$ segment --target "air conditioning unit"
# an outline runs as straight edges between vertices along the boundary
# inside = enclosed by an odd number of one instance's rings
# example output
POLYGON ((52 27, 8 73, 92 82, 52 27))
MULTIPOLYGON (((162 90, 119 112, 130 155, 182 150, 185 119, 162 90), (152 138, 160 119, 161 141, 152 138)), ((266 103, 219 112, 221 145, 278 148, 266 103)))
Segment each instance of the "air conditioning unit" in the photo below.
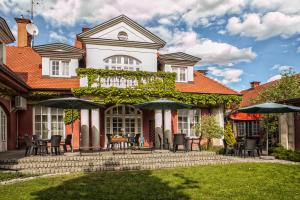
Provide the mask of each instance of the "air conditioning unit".
POLYGON ((15 99, 15 108, 18 110, 26 110, 27 108, 27 101, 24 97, 20 96, 16 96, 15 99))

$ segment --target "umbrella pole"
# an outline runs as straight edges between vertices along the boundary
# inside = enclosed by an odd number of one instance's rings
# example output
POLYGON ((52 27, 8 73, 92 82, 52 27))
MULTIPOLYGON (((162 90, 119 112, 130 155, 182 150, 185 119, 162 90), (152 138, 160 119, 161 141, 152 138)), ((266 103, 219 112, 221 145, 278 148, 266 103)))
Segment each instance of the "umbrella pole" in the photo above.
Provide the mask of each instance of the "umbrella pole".
POLYGON ((72 108, 71 117, 71 123, 72 121, 71 125, 71 129, 72 133, 71 131, 72 139, 72 147, 71 151, 73 152, 74 146, 74 137, 73 139, 74 134, 73 133, 74 126, 73 122, 74 124, 73 119, 73 110, 72 108))
POLYGON ((165 111, 163 107, 162 112, 162 142, 161 149, 164 149, 164 138, 165 126, 164 128, 165 121, 164 117, 166 117, 164 115, 165 111))

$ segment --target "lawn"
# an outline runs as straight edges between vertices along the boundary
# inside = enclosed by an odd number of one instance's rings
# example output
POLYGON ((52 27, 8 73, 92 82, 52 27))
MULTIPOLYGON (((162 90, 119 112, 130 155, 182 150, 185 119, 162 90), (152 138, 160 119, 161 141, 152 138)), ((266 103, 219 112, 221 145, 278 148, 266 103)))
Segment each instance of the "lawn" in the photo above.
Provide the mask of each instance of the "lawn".
POLYGON ((30 177, 34 175, 30 175, 19 173, 0 173, 0 181, 5 181, 13 179, 22 178, 30 177))
POLYGON ((290 200, 295 199, 300 199, 300 166, 292 165, 268 164, 254 164, 249 163, 245 164, 220 165, 216 166, 201 166, 186 168, 180 168, 166 169, 151 171, 139 171, 109 172, 82 174, 72 174, 61 176, 45 178, 39 178, 34 180, 8 185, 0 186, 0 199, 95 199, 197 199, 273 199, 286 199, 290 200))

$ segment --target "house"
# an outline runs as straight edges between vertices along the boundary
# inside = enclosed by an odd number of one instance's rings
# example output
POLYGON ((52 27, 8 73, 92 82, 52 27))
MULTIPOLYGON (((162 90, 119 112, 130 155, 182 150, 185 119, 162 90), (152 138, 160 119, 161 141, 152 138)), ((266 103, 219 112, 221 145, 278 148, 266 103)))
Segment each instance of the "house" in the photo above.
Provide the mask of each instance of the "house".
MULTIPOLYGON (((35 104, 39 100, 56 97, 77 96, 106 104, 104 109, 80 110, 80 118, 75 118, 73 138, 76 147, 99 147, 106 148, 107 140, 106 134, 143 134, 146 147, 154 142, 155 127, 162 127, 162 110, 141 110, 133 106, 133 104, 159 98, 167 98, 193 104, 197 107, 190 110, 165 111, 165 130, 169 130, 173 133, 181 132, 194 137, 193 125, 201 120, 201 116, 208 114, 214 114, 221 126, 224 126, 224 108, 232 103, 241 101, 239 93, 206 76, 206 71, 200 70, 195 70, 195 64, 202 62, 200 58, 180 52, 162 54, 158 51, 165 46, 166 42, 126 16, 122 15, 91 28, 83 28, 81 33, 76 36, 74 46, 58 43, 47 44, 31 47, 31 37, 26 31, 26 25, 31 23, 29 19, 15 18, 18 28, 18 39, 17 46, 9 46, 5 47, 6 67, 15 78, 14 83, 20 83, 24 87, 24 91, 11 86, 12 90, 17 90, 15 95, 5 94, 5 97, 0 96, 1 102, 6 100, 6 104, 1 103, 8 121, 1 121, 1 127, 7 130, 7 149, 21 148, 25 134, 35 134, 47 139, 54 135, 59 134, 64 137, 71 132, 70 125, 65 125, 64 119, 68 117, 67 113, 60 109, 41 107, 35 104), (16 96, 26 104, 22 109, 15 109, 16 96), (18 130, 8 129, 5 127, 14 127, 18 130)), ((218 139, 215 144, 223 144, 218 139)))
MULTIPOLYGON (((287 149, 300 150, 300 124, 299 113, 287 113, 285 114, 281 114, 279 118, 279 122, 278 135, 273 138, 287 149)), ((247 137, 259 137, 264 131, 261 122, 263 115, 261 114, 250 114, 235 112, 228 117, 233 121, 233 129, 236 136, 247 137)), ((262 84, 258 81, 254 81, 250 83, 251 87, 248 89, 240 91, 243 95, 242 100, 240 104, 241 107, 245 107, 249 106, 253 104, 253 100, 257 98, 259 94, 265 90, 278 82, 277 80, 262 84)), ((299 99, 288 99, 279 103, 283 103, 298 106, 300 105, 299 99)))

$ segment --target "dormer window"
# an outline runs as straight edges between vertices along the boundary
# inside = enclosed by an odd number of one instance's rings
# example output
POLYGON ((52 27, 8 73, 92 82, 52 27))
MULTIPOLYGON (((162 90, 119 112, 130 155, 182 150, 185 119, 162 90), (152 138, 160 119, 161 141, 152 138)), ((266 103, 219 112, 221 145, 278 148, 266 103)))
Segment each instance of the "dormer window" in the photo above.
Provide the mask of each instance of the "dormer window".
POLYGON ((51 60, 50 63, 50 76, 57 77, 69 77, 69 63, 71 63, 67 60, 51 60))
POLYGON ((105 67, 105 69, 118 70, 124 70, 135 71, 139 71, 141 67, 141 61, 133 57, 128 56, 124 55, 114 55, 116 56, 111 56, 107 58, 104 59, 105 67))
POLYGON ((176 82, 187 82, 187 74, 188 72, 187 67, 172 67, 172 72, 175 72, 176 74, 176 82))

